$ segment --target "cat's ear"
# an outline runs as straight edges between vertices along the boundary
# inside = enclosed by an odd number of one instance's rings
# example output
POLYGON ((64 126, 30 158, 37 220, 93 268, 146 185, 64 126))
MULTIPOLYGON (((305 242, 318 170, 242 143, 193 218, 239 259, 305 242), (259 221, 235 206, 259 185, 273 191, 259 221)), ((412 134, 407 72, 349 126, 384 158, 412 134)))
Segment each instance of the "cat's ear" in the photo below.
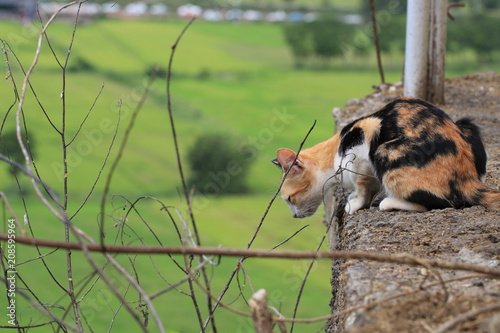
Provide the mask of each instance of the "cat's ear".
POLYGON ((295 173, 303 168, 301 161, 298 159, 296 159, 297 154, 293 151, 289 149, 283 148, 282 149, 278 149, 277 154, 277 160, 275 163, 276 165, 280 165, 284 171, 288 170, 292 165, 293 162, 293 167, 291 171, 290 171, 292 174, 295 173))

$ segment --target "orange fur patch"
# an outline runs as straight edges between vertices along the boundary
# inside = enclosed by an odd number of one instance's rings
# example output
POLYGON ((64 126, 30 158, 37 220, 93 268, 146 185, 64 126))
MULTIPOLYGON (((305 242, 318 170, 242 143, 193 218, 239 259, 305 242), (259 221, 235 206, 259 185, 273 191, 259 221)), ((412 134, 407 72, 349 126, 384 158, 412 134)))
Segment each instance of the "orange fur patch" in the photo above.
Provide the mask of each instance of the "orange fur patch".
POLYGON ((368 117, 357 122, 354 126, 354 128, 357 127, 361 128, 363 130, 365 138, 365 142, 370 143, 374 136, 378 135, 380 131, 381 125, 381 120, 380 118, 372 117, 368 117))
POLYGON ((333 136, 333 137, 310 148, 303 150, 299 155, 299 159, 306 161, 308 165, 313 165, 321 171, 324 171, 332 168, 334 164, 334 158, 338 151, 340 143, 340 134, 338 133, 333 136))

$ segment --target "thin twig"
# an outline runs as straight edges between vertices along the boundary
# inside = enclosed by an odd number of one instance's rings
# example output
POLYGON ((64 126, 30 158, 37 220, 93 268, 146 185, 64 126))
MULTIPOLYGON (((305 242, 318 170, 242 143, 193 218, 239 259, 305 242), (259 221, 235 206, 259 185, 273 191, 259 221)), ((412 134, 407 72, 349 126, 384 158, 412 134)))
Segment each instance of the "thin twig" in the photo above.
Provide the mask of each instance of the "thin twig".
MULTIPOLYGON (((125 221, 128 220, 129 214, 133 211, 137 214, 142 221, 158 243, 159 245, 164 246, 159 236, 155 233, 151 227, 143 217, 140 213, 136 207, 140 201, 147 199, 154 200, 162 206, 161 210, 166 212, 176 232, 176 233, 181 245, 182 243, 182 236, 173 216, 167 206, 163 202, 156 198, 148 196, 140 197, 133 202, 124 197, 120 196, 122 198, 126 201, 129 206, 127 211, 122 218, 121 222, 122 229, 125 224, 125 221)), ((178 261, 170 255, 168 255, 169 257, 174 263, 184 274, 188 274, 188 271, 184 269, 178 261)))
MULTIPOLYGON (((9 60, 8 51, 12 54, 23 74, 26 76, 26 72, 20 60, 7 42, 1 39, 4 52, 5 62, 7 69, 9 79, 12 85, 14 96, 14 102, 8 108, 2 121, 2 124, 0 128, 0 134, 3 130, 8 116, 15 105, 19 100, 19 95, 16 81, 12 73, 12 69, 9 60)), ((38 178, 31 178, 40 183, 52 200, 61 209, 63 208, 59 203, 56 195, 54 191, 52 191, 48 185, 44 184, 41 178, 38 168, 32 155, 30 155, 31 161, 33 166, 34 172, 38 178)), ((46 116, 47 119, 57 133, 61 134, 61 132, 56 128, 47 114, 39 98, 30 81, 28 82, 31 92, 42 111, 46 116)), ((28 152, 31 154, 33 150, 30 148, 28 130, 23 111, 21 111, 26 140, 28 147, 28 152)), ((21 193, 21 188, 17 174, 14 174, 15 180, 21 193)), ((24 170, 18 168, 20 171, 24 170)), ((24 201, 24 196, 22 200, 24 201)))
POLYGON ((175 283, 170 285, 170 286, 159 291, 158 291, 150 296, 151 300, 152 300, 166 293, 171 290, 175 289, 179 286, 195 276, 198 272, 198 271, 211 262, 212 258, 209 258, 204 261, 197 266, 191 269, 191 271, 180 280, 175 283))
MULTIPOLYGON (((138 202, 144 199, 148 199, 150 197, 140 197, 133 203, 125 199, 129 205, 129 209, 125 215, 121 218, 119 231, 117 236, 120 235, 121 244, 124 245, 124 241, 123 236, 125 233, 125 228, 127 228, 136 236, 138 241, 144 245, 142 238, 134 229, 129 226, 126 222, 129 218, 130 211, 134 211, 145 225, 150 232, 155 238, 157 240, 158 244, 163 245, 160 239, 141 214, 136 207, 138 202)), ((163 275, 157 267, 151 254, 149 257, 153 266, 160 277, 170 286, 172 285, 163 275)), ((174 263, 182 272, 184 274, 189 275, 188 271, 186 270, 174 259, 172 255, 168 255, 169 257, 174 263)), ((179 290, 178 291, 184 294, 185 293, 179 290)), ((175 221, 173 221, 175 227, 175 221)))
POLYGON ((90 198, 101 177, 102 173, 104 170, 105 166, 106 166, 117 136, 119 127, 121 120, 121 109, 118 113, 118 118, 114 133, 108 148, 106 155, 104 159, 97 175, 89 191, 89 192, 84 199, 82 203, 75 211, 71 216, 69 219, 72 220, 79 212, 85 205, 90 198))
POLYGON ((77 130, 73 136, 67 143, 67 147, 69 147, 74 141, 76 139, 83 128, 90 115, 94 108, 96 104, 104 89, 104 83, 102 83, 101 87, 98 92, 92 103, 92 104, 88 110, 82 121, 81 121, 77 130))
POLYGON ((306 228, 310 226, 309 225, 305 225, 284 240, 279 243, 270 249, 273 250, 274 250, 292 239, 293 238, 306 228))
POLYGON ((26 236, 26 232, 20 223, 16 213, 15 213, 10 204, 7 197, 4 192, 0 192, 0 198, 3 203, 3 207, 7 209, 11 215, 11 216, 14 220, 14 222, 17 226, 18 230, 20 230, 22 235, 22 236, 26 236))
MULTIPOLYGON (((16 113, 16 129, 19 145, 25 158, 26 171, 32 175, 31 168, 30 156, 23 142, 21 135, 20 119, 25 99, 29 79, 37 64, 40 55, 43 37, 47 29, 61 11, 77 3, 79 1, 73 1, 59 8, 49 19, 40 33, 34 59, 25 76, 19 98, 18 107, 16 113)), ((53 207, 40 191, 34 178, 31 178, 34 190, 41 201, 51 212, 56 217, 61 221, 65 220, 62 214, 53 207)))
POLYGON ((370 9, 372 25, 374 40, 374 42, 376 50, 377 62, 380 75, 381 83, 385 83, 384 71, 383 68, 381 58, 380 46, 378 33, 377 28, 376 16, 375 5, 375 0, 370 0, 370 9))
POLYGON ((301 151, 306 141, 310 134, 313 130, 316 124, 316 119, 306 134, 300 145, 296 155, 290 166, 286 171, 283 176, 279 186, 271 200, 268 205, 261 219, 257 228, 249 242, 246 249, 249 249, 258 235, 259 231, 271 208, 279 193, 284 182, 292 168, 298 158, 301 151))
MULTIPOLYGON (((316 259, 312 258, 310 263, 305 274, 303 279, 302 280, 299 290, 295 304, 292 316, 293 319, 296 318, 297 313, 301 298, 302 295, 308 278, 316 259)), ((326 229, 316 249, 316 252, 320 250, 329 232, 331 224, 330 223, 326 229)), ((290 333, 292 333, 294 328, 294 323, 292 322, 290 329, 290 333)))
MULTIPOLYGON (((281 315, 273 318, 273 321, 280 323, 290 322, 293 323, 303 323, 307 324, 317 322, 323 322, 332 318, 344 316, 356 310, 371 308, 378 305, 400 298, 411 295, 442 284, 441 280, 437 282, 431 283, 425 286, 421 286, 412 290, 399 293, 384 298, 368 304, 363 304, 350 307, 339 312, 319 317, 311 318, 285 318, 281 315)), ((481 274, 473 274, 475 275, 470 275, 452 278, 444 281, 444 283, 447 283, 464 280, 475 278, 491 278, 491 275, 481 274)), ((223 308, 241 316, 251 317, 251 314, 233 308, 226 304, 219 301, 219 305, 223 308)), ((207 292, 199 282, 195 281, 203 292, 209 297, 215 299, 213 295, 207 292)))
POLYGON ((135 121, 144 104, 151 89, 153 83, 156 77, 153 74, 149 79, 138 103, 132 115, 129 123, 118 151, 117 155, 110 168, 106 181, 101 199, 100 206, 100 218, 99 222, 100 234, 100 240, 101 244, 104 244, 104 239, 105 217, 106 217, 105 210, 105 206, 107 197, 110 190, 111 182, 114 175, 116 169, 121 160, 131 132, 135 124, 135 121))
POLYGON ((200 245, 200 241, 195 222, 190 199, 189 192, 185 178, 182 163, 175 124, 173 113, 172 105, 171 92, 171 82, 172 68, 174 56, 178 45, 184 34, 197 17, 193 16, 181 31, 174 43, 171 47, 171 52, 168 64, 167 71, 166 93, 167 101, 167 109, 169 117, 172 135, 175 151, 177 164, 179 173, 181 180, 185 198, 187 204, 188 212, 194 228, 197 239, 198 245, 200 245))
MULTIPOLYGON (((180 152, 176 130, 173 114, 171 94, 171 84, 172 68, 175 52, 184 34, 197 17, 193 16, 181 31, 171 48, 171 53, 169 59, 167 70, 166 95, 167 99, 167 109, 169 116, 177 163, 179 173, 190 219, 195 237, 197 246, 201 246, 201 238, 199 234, 195 218, 187 185, 184 174, 180 152)), ((217 331, 213 316, 212 303, 210 299, 208 299, 207 305, 209 313, 207 320, 204 325, 200 320, 200 327, 203 332, 210 321, 212 326, 212 330, 216 333, 217 331)), ((210 283, 204 265, 201 270, 205 285, 208 290, 210 290, 210 283)), ((201 318, 201 314, 196 301, 194 293, 192 296, 198 318, 201 318)), ((189 282, 190 287, 192 290, 192 283, 190 279, 189 282)), ((203 261, 202 257, 199 261, 203 261)))
MULTIPOLYGON (((297 159, 307 139, 314 128, 316 123, 315 120, 313 124, 300 144, 298 150, 297 154, 292 164, 289 169, 285 172, 279 185, 273 196, 268 204, 262 217, 255 231, 247 245, 247 251, 251 247, 257 236, 274 202, 278 196, 282 186, 285 180, 293 165, 297 159)), ((239 269, 239 265, 247 258, 243 255, 239 260, 235 268, 231 273, 226 284, 220 294, 218 298, 211 311, 213 313, 217 308, 219 303, 222 299, 228 290, 235 276, 239 269)), ((206 321, 204 327, 206 327, 207 323, 206 321)))
MULTIPOLYGON (((56 317, 50 310, 50 306, 40 300, 37 296, 24 280, 18 271, 16 277, 24 286, 24 288, 16 287, 16 296, 17 293, 27 300, 30 304, 41 312, 45 315, 51 318, 53 321, 58 323, 59 327, 74 331, 77 331, 77 328, 71 325, 56 317), (30 298, 24 291, 25 290, 32 295, 34 299, 30 298)), ((0 278, 0 281, 7 283, 7 280, 4 280, 4 278, 0 278)))
POLYGON ((455 17, 451 14, 450 9, 456 7, 463 7, 466 5, 463 3, 449 3, 447 9, 447 14, 449 18, 453 21, 455 20, 455 17))
MULTIPOLYGON (((11 81, 13 85, 15 98, 15 105, 19 100, 19 96, 18 91, 11 68, 8 55, 8 50, 13 55, 23 75, 26 76, 26 72, 20 60, 12 49, 10 45, 6 40, 0 39, 2 43, 2 47, 5 51, 4 54, 8 72, 8 77, 11 81)), ((28 83, 29 87, 32 94, 43 113, 45 117, 53 128, 57 133, 61 134, 60 130, 55 126, 40 100, 33 86, 29 80, 28 83)), ((3 128, 6 118, 10 112, 12 105, 8 110, 4 118, 1 129, 3 128)))
MULTIPOLYGON (((61 97, 61 141, 63 168, 63 207, 64 217, 67 218, 67 213, 69 198, 69 189, 68 185, 69 179, 69 175, 67 157, 67 152, 69 144, 67 142, 67 103, 66 88, 68 64, 75 39, 82 2, 83 1, 79 0, 75 20, 73 25, 73 29, 66 55, 64 65, 60 67, 62 72, 61 75, 62 86, 61 97)), ((76 299, 73 278, 73 269, 72 254, 70 249, 66 249, 66 260, 68 287, 67 293, 71 301, 70 305, 73 309, 74 319, 80 331, 83 331, 78 304, 76 299)), ((71 225, 65 222, 65 240, 69 242, 71 225)), ((66 312, 69 312, 69 306, 66 312)), ((69 222, 69 220, 64 221, 69 222)))

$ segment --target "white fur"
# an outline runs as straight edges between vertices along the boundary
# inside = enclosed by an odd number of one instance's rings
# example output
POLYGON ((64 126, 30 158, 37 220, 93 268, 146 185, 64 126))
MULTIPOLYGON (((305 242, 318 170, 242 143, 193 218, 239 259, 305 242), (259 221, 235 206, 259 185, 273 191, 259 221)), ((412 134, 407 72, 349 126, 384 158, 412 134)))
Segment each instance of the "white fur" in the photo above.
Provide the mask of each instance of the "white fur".
POLYGON ((322 196, 316 195, 316 196, 307 201, 305 205, 301 207, 299 207, 286 200, 287 204, 289 207, 294 218, 302 218, 311 216, 315 213, 322 202, 322 196))
POLYGON ((379 206, 380 210, 385 211, 399 210, 414 211, 425 211, 427 210, 424 206, 414 203, 407 201, 403 199, 392 197, 386 197, 380 204, 379 206))
POLYGON ((301 213, 297 206, 296 206, 292 204, 288 201, 285 199, 284 199, 289 207, 293 217, 296 218, 302 215, 301 214, 301 213))
POLYGON ((354 190, 349 196, 345 209, 348 214, 352 214, 361 209, 369 205, 373 197, 379 190, 380 185, 375 176, 369 157, 369 147, 367 143, 363 143, 362 145, 358 145, 347 151, 344 156, 343 156, 338 153, 335 158, 334 169, 339 172, 341 181, 343 187, 350 190, 354 190), (367 180, 369 186, 357 186, 358 177, 369 177, 367 180))

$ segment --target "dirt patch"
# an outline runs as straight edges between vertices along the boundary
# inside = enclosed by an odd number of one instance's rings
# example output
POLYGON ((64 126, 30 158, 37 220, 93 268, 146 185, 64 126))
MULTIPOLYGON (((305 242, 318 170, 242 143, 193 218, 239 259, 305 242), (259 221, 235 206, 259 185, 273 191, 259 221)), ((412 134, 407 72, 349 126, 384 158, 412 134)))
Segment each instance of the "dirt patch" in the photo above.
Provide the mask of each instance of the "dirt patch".
MULTIPOLYGON (((472 311, 485 310, 481 313, 461 321, 445 332, 500 332, 500 309, 487 310, 492 306, 500 303, 500 281, 468 272, 439 270, 354 260, 334 263, 332 283, 333 292, 332 313, 365 304, 363 308, 333 320, 328 325, 326 332, 434 332, 451 320, 472 311)), ((380 212, 375 206, 345 218, 339 230, 338 248, 344 250, 359 250, 380 253, 407 253, 425 258, 466 262, 500 268, 500 212, 490 212, 481 207, 475 207, 459 210, 453 209, 435 210, 423 213, 405 212, 380 212)), ((472 118, 481 129, 489 157, 486 183, 493 188, 500 188, 500 75, 493 73, 479 73, 446 80, 446 105, 440 105, 454 120, 467 116, 472 118)), ((376 88, 374 93, 364 98, 347 103, 346 108, 333 110, 340 127, 359 117, 373 112, 395 98, 402 96, 402 85, 385 85, 376 88)))

